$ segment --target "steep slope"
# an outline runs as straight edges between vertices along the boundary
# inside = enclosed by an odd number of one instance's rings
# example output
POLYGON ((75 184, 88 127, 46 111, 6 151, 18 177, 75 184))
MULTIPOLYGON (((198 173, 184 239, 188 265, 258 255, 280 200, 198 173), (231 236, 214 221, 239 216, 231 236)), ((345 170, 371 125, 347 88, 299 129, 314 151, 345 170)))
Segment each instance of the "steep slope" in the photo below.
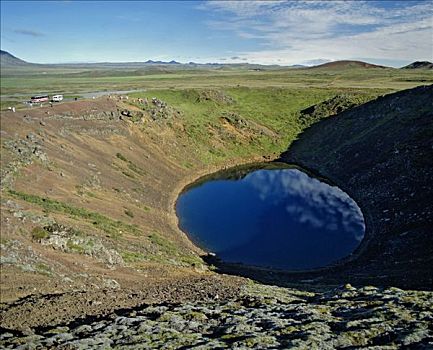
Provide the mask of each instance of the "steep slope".
POLYGON ((343 69, 364 68, 386 68, 388 67, 367 63, 362 61, 350 60, 342 60, 338 61, 330 62, 315 66, 308 68, 311 69, 329 69, 336 70, 343 69))
POLYGON ((345 94, 337 95, 327 100, 321 102, 317 104, 300 111, 299 118, 304 124, 308 126, 324 118, 335 115, 349 109, 353 108, 366 102, 369 100, 368 96, 345 94))
POLYGON ((353 281, 371 282, 373 278, 385 284, 394 284, 402 286, 429 287, 433 286, 433 236, 430 231, 433 226, 433 190, 430 182, 433 177, 433 86, 424 86, 388 95, 320 122, 307 129, 282 157, 285 161, 294 162, 311 169, 333 180, 356 199, 364 213, 367 225, 365 239, 351 261, 341 268, 336 268, 329 276, 348 273, 353 281))
POLYGON ((3 68, 8 67, 12 67, 23 66, 32 65, 32 64, 18 58, 9 53, 9 52, 1 50, 0 53, 0 57, 1 67, 3 68))
POLYGON ((433 69, 433 63, 428 61, 415 61, 408 65, 401 68, 402 69, 433 69))

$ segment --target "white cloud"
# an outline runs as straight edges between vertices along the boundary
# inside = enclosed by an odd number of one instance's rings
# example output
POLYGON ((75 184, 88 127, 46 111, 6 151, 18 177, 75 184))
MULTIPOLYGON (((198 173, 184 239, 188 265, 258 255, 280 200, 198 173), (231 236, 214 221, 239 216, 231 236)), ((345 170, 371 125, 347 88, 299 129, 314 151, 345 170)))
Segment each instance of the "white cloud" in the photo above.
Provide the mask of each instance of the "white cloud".
POLYGON ((264 201, 269 202, 272 200, 275 206, 279 206, 286 201, 285 210, 292 215, 292 220, 309 225, 316 228, 323 228, 329 226, 331 230, 335 230, 335 225, 343 228, 345 233, 352 234, 357 241, 362 239, 365 228, 363 217, 359 207, 348 195, 338 188, 319 181, 296 169, 284 169, 286 170, 263 171, 259 171, 248 174, 243 180, 252 185, 259 194, 259 198, 264 201))
POLYGON ((279 63, 290 64, 306 62, 320 58, 333 60, 369 57, 378 59, 421 60, 432 60, 433 22, 433 2, 402 2, 391 4, 388 8, 378 7, 375 3, 366 1, 237 1, 211 1, 202 6, 202 9, 214 12, 217 18, 208 23, 214 30, 230 30, 242 40, 257 40, 265 50, 254 50, 246 52, 239 52, 238 56, 245 58, 254 63, 279 63))
POLYGON ((45 36, 45 34, 41 32, 30 29, 16 29, 12 32, 22 35, 23 35, 35 37, 41 37, 45 36))
POLYGON ((230 12, 234 14, 239 18, 246 18, 254 16, 260 14, 264 11, 272 11, 279 5, 283 4, 285 2, 283 0, 277 1, 222 1, 217 0, 213 1, 210 1, 198 7, 204 10, 209 10, 221 12, 230 12))

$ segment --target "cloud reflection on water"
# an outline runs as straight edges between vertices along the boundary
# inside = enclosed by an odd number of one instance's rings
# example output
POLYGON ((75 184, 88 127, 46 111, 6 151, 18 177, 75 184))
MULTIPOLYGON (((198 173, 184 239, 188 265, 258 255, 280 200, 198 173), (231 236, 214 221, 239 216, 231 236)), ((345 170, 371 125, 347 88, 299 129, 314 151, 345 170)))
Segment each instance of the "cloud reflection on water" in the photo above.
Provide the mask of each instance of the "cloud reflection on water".
POLYGON ((364 235, 365 227, 362 214, 358 206, 347 194, 337 187, 325 183, 299 170, 291 168, 275 169, 253 169, 245 176, 237 169, 223 173, 220 178, 215 177, 183 193, 178 202, 178 209, 181 227, 201 246, 216 253, 222 260, 229 262, 241 262, 245 264, 290 269, 302 269, 324 266, 350 254, 358 246, 364 235))
POLYGON ((286 211, 292 215, 292 220, 296 221, 303 224, 307 224, 317 229, 325 228, 329 231, 338 231, 341 224, 343 230, 352 235, 357 241, 361 241, 364 235, 365 226, 362 214, 359 207, 347 194, 337 187, 329 185, 314 178, 296 169, 283 169, 281 170, 252 172, 245 177, 244 181, 248 182, 258 193, 259 198, 263 201, 272 201, 275 206, 285 205, 286 211))

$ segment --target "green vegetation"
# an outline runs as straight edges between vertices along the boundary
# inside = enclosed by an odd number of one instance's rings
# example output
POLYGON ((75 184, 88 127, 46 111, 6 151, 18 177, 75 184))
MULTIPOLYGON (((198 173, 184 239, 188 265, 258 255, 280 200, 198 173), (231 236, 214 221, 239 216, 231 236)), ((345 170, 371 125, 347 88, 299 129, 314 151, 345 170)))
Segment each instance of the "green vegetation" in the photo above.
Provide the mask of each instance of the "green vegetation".
POLYGON ((166 253, 174 255, 174 254, 178 253, 178 248, 175 246, 176 245, 164 237, 157 233, 153 233, 148 236, 148 238, 151 243, 160 247, 162 251, 166 253))
POLYGON ((131 210, 127 209, 124 211, 125 214, 131 218, 135 217, 134 216, 134 214, 131 210))
MULTIPOLYGON (((325 100, 330 99, 341 94, 350 95, 352 99, 365 101, 372 99, 385 92, 381 89, 370 89, 366 91, 355 89, 319 88, 287 88, 277 87, 257 88, 238 87, 218 89, 167 89, 151 90, 144 93, 139 92, 130 94, 130 103, 146 112, 150 108, 131 101, 137 98, 146 98, 149 102, 154 97, 166 103, 172 110, 168 109, 169 116, 157 122, 164 123, 174 132, 177 143, 188 149, 194 150, 194 156, 189 159, 184 157, 184 153, 180 152, 175 159, 186 168, 193 168, 198 158, 205 164, 214 164, 227 159, 244 158, 251 156, 272 154, 282 152, 297 136, 305 126, 299 117, 299 111, 325 100)), ((138 172, 127 158, 119 153, 117 158, 128 164, 129 169, 138 172)), ((143 132, 149 132, 144 127, 143 132)))
POLYGON ((170 263, 171 260, 178 261, 184 264, 192 266, 198 266, 203 264, 203 261, 197 256, 191 253, 186 253, 182 252, 176 244, 172 242, 158 233, 155 232, 149 235, 148 238, 152 244, 156 246, 161 254, 159 255, 152 255, 148 257, 151 260, 162 263, 170 263))
POLYGON ((8 110, 9 107, 13 107, 18 108, 22 106, 23 106, 22 102, 17 100, 1 100, 0 103, 0 110, 8 110))
POLYGON ((72 217, 83 219, 92 223, 97 228, 105 232, 114 238, 120 236, 122 232, 128 232, 139 236, 141 233, 137 226, 124 223, 118 220, 116 221, 96 212, 92 212, 83 208, 78 208, 62 202, 51 199, 12 190, 7 192, 14 197, 37 205, 41 207, 46 211, 51 212, 56 212, 66 214, 72 217))
POLYGON ((47 265, 43 263, 37 263, 35 266, 36 270, 38 273, 46 276, 50 276, 52 272, 51 273, 51 268, 47 265))
POLYGON ((2 69, 1 89, 3 95, 20 94, 29 94, 23 99, 28 99, 32 94, 41 93, 61 92, 65 95, 77 96, 81 92, 112 90, 139 90, 150 89, 235 87, 240 86, 259 87, 286 87, 295 88, 302 87, 347 88, 352 86, 355 81, 358 88, 369 88, 402 89, 413 87, 422 83, 430 85, 433 81, 433 73, 422 70, 379 69, 365 69, 359 68, 340 70, 336 69, 316 70, 266 67, 261 71, 251 71, 246 67, 234 67, 214 68, 206 67, 193 69, 182 66, 180 67, 166 67, 162 70, 156 71, 151 67, 140 69, 84 68, 63 68, 59 67, 47 68, 30 67, 26 68, 8 68, 2 69))
POLYGON ((193 311, 191 311, 185 315, 185 318, 188 320, 192 320, 192 321, 196 320, 199 321, 203 321, 207 320, 207 316, 202 312, 191 310, 193 311))
POLYGON ((145 255, 141 253, 130 251, 123 251, 119 253, 123 259, 126 263, 132 263, 139 262, 145 260, 145 255))
POLYGON ((132 171, 140 175, 144 175, 145 173, 145 171, 140 168, 130 161, 128 163, 128 168, 132 171))
POLYGON ((125 162, 129 161, 120 153, 116 153, 116 157, 125 162))
POLYGON ((0 243, 1 245, 5 245, 9 244, 10 241, 11 240, 0 236, 0 243))
POLYGON ((85 250, 86 249, 82 246, 75 243, 71 240, 68 240, 67 243, 67 248, 72 251, 80 254, 84 254, 85 250))
POLYGON ((122 174, 132 179, 135 179, 135 176, 129 172, 127 171, 122 171, 122 174))
POLYGON ((66 243, 67 251, 80 254, 86 254, 91 255, 91 253, 95 246, 95 242, 92 238, 84 236, 82 232, 74 230, 75 229, 69 229, 70 239, 69 237, 66 243), (77 239, 77 238, 81 236, 81 239, 77 239))
POLYGON ((301 122, 308 126, 320 120, 329 116, 333 116, 338 114, 344 111, 365 103, 372 99, 375 96, 368 93, 359 93, 355 94, 351 93, 344 93, 346 94, 337 95, 330 99, 326 100, 308 108, 301 111, 299 117, 301 122))
POLYGON ((93 192, 87 190, 88 187, 85 185, 76 185, 75 188, 77 190, 77 194, 81 196, 87 196, 91 198, 100 199, 101 199, 98 195, 93 192))
POLYGON ((199 266, 203 265, 203 260, 197 256, 192 254, 188 254, 190 255, 181 255, 179 258, 179 260, 183 263, 187 265, 194 266, 199 266))
MULTIPOLYGON (((127 164, 127 167, 133 172, 139 175, 144 175, 145 173, 145 171, 139 167, 134 163, 126 158, 125 156, 120 153, 116 153, 116 157, 127 164)), ((129 171, 125 170, 121 170, 122 173, 126 176, 131 178, 135 178, 134 174, 131 174, 129 171)))
POLYGON ((39 226, 37 226, 33 228, 31 232, 32 239, 37 241, 48 238, 50 235, 50 233, 43 228, 39 226))

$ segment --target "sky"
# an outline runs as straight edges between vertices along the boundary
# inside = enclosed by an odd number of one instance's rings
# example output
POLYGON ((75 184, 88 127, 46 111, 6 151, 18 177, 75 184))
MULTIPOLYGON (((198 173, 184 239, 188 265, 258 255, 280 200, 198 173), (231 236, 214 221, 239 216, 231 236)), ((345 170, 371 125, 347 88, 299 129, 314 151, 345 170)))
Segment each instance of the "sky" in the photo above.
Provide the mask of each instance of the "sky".
POLYGON ((297 64, 311 65, 335 60, 352 59, 398 67, 416 60, 433 61, 433 1, 371 1, 191 1, 1 1, 1 49, 29 62, 41 63, 92 62, 128 62, 152 60, 174 60, 184 63, 190 62, 249 63, 290 65, 297 64))

